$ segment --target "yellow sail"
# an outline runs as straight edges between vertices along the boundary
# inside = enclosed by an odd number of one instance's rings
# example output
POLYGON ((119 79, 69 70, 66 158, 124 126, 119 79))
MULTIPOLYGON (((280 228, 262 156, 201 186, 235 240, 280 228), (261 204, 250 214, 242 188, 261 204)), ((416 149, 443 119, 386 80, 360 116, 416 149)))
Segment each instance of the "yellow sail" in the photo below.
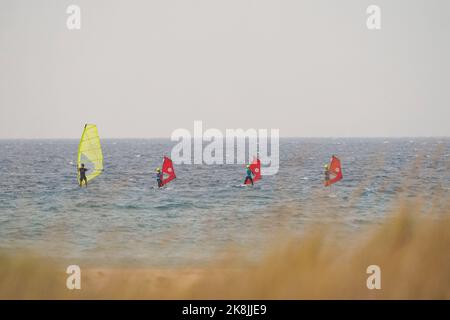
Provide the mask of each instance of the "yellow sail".
MULTIPOLYGON (((86 176, 88 182, 93 179, 102 173, 103 169, 103 156, 99 137, 98 132, 96 125, 90 124, 86 124, 80 141, 78 149, 78 153, 77 168, 80 168, 83 163, 87 169, 86 176)), ((79 179, 79 170, 77 170, 78 174, 79 179)))

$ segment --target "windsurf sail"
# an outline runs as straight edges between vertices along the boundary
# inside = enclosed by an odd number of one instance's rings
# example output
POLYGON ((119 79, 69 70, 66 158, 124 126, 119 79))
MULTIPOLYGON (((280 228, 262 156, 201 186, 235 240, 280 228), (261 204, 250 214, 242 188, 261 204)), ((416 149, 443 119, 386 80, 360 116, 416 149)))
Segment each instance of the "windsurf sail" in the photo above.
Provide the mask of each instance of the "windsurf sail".
MULTIPOLYGON (((253 175, 253 182, 255 182, 261 179, 261 163, 259 159, 256 159, 250 164, 249 169, 252 171, 253 175)), ((251 183, 250 181, 246 181, 245 184, 249 184, 251 183)))
MULTIPOLYGON (((88 170, 86 173, 87 182, 93 179, 102 173, 103 169, 103 157, 98 130, 96 125, 90 124, 86 124, 80 140, 78 150, 77 169, 80 168, 82 163, 83 163, 88 170)), ((79 170, 77 170, 78 174, 79 179, 79 170)))
POLYGON ((176 178, 175 172, 172 161, 171 159, 165 156, 164 155, 163 166, 162 164, 163 179, 162 181, 163 185, 164 185, 176 178))
POLYGON ((330 162, 328 170, 329 170, 330 175, 330 179, 324 182, 325 186, 329 186, 337 182, 343 178, 342 170, 340 161, 337 157, 333 155, 330 162))

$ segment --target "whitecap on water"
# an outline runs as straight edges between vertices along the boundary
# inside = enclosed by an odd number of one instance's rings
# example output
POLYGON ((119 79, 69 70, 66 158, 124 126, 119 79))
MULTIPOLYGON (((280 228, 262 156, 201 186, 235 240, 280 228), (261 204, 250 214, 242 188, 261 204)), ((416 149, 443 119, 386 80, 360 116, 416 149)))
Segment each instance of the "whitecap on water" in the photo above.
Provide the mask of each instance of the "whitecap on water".
POLYGON ((336 198, 338 196, 335 194, 329 194, 328 197, 332 198, 336 198))
POLYGON ((251 187, 255 188, 257 186, 253 186, 250 184, 245 185, 247 184, 239 184, 237 185, 231 185, 231 187, 238 188, 251 188, 251 187))

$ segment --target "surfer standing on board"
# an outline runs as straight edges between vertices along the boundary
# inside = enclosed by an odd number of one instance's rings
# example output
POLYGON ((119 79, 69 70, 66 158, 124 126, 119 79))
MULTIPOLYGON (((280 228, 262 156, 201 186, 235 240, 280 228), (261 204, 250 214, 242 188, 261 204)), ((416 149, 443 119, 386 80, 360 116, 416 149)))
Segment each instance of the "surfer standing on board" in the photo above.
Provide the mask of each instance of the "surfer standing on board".
POLYGON ((330 173, 329 166, 330 165, 326 164, 324 166, 324 176, 325 184, 327 184, 330 179, 330 173))
POLYGON ((253 180, 253 173, 251 169, 250 170, 250 165, 247 165, 246 168, 246 177, 244 183, 244 184, 248 184, 247 183, 249 180, 251 184, 252 184, 252 186, 254 185, 253 180))
POLYGON ((86 171, 88 171, 88 170, 83 163, 82 163, 80 168, 78 168, 79 172, 79 176, 80 182, 79 180, 80 186, 81 188, 82 186, 83 180, 85 183, 86 188, 87 186, 87 182, 86 171))
POLYGON ((164 187, 163 186, 163 173, 162 173, 160 168, 159 167, 155 169, 156 173, 156 178, 158 186, 158 188, 164 187))

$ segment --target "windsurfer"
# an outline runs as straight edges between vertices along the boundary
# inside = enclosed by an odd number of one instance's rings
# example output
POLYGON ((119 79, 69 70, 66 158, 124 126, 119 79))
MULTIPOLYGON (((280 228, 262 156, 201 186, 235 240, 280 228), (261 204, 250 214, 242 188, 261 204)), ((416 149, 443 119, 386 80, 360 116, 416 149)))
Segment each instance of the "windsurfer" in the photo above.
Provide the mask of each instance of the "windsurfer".
POLYGON ((163 186, 163 173, 162 173, 160 168, 159 167, 155 169, 156 173, 156 178, 158 186, 158 188, 164 187, 163 186))
POLYGON ((81 188, 82 186, 83 180, 85 183, 86 188, 87 186, 87 182, 86 171, 88 171, 88 170, 83 163, 82 163, 80 168, 78 168, 79 172, 79 176, 80 182, 79 180, 80 186, 81 188))
POLYGON ((324 174, 325 184, 329 184, 328 183, 330 179, 330 173, 329 166, 330 165, 326 164, 324 166, 324 174))
POLYGON ((253 181, 253 173, 251 169, 250 170, 250 165, 247 165, 246 168, 246 177, 244 183, 244 184, 248 184, 247 183, 249 180, 252 185, 254 184, 253 181))

